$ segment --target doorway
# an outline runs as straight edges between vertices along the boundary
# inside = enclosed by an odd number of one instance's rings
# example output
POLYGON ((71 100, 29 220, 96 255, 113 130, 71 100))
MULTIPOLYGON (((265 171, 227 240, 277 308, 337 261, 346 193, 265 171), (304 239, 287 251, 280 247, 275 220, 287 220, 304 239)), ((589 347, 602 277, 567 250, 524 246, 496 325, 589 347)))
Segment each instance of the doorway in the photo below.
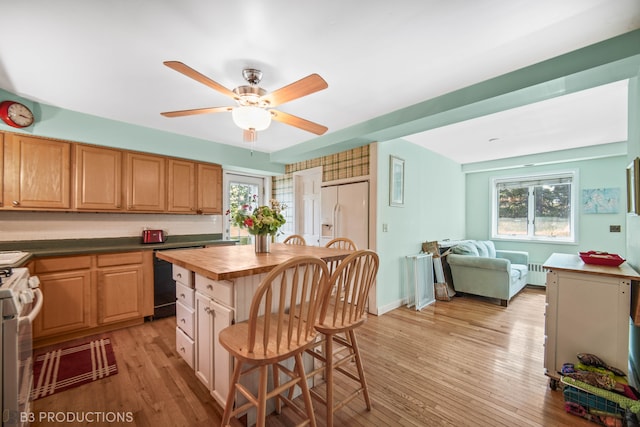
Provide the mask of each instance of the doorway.
POLYGON ((226 215, 223 216, 225 235, 226 239, 237 239, 240 244, 247 244, 251 243, 251 237, 246 229, 233 224, 232 218, 237 211, 245 206, 252 210, 256 207, 264 204, 265 196, 265 191, 269 191, 268 187, 268 180, 260 176, 244 175, 232 173, 225 173, 224 178, 224 188, 225 190, 223 208, 226 215))

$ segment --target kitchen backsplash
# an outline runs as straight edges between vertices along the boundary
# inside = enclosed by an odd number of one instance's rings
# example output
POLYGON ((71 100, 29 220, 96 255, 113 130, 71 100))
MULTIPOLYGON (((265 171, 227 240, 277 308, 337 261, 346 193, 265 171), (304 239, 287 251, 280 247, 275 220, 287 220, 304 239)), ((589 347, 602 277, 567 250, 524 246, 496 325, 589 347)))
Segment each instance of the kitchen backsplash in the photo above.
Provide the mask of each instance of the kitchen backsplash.
POLYGON ((180 235, 222 233, 222 217, 218 215, 189 215, 143 214, 69 213, 45 212, 0 212, 0 241, 46 240, 121 237, 140 236, 144 228, 167 230, 169 236, 180 235))

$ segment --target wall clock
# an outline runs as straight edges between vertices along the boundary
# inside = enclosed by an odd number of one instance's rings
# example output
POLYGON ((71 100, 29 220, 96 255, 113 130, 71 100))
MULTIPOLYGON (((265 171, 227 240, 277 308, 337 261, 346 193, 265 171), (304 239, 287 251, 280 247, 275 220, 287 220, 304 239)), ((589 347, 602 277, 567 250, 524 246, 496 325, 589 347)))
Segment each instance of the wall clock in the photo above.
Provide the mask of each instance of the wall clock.
POLYGON ((2 101, 0 104, 0 119, 10 126, 18 128, 23 128, 32 125, 34 121, 34 117, 32 111, 24 105, 15 101, 2 101))

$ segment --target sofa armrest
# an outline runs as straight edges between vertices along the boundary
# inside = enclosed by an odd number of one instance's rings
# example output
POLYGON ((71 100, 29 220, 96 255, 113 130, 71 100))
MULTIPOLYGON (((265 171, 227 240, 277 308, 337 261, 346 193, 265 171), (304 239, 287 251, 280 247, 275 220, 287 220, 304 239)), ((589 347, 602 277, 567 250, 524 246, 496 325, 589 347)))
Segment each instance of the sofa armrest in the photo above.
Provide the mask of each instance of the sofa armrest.
POLYGON ((496 257, 498 258, 509 259, 511 263, 517 264, 528 265, 528 259, 529 257, 528 252, 524 251, 499 250, 496 250, 496 257))
POLYGON ((495 258, 481 257, 469 255, 449 254, 447 257, 447 262, 451 265, 455 265, 473 268, 480 268, 508 272, 510 271, 510 266, 511 262, 507 259, 503 258, 495 258))

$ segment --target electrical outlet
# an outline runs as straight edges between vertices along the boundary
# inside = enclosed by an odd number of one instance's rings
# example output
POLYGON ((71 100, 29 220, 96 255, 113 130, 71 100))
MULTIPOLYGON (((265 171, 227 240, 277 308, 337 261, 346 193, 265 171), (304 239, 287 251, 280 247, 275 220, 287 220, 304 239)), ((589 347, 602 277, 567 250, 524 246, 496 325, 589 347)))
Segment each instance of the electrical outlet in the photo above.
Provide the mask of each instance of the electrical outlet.
POLYGON ((619 225, 610 225, 610 232, 621 232, 621 226, 619 225))
POLYGON ((382 225, 382 231, 384 232, 388 232, 388 224, 384 223, 382 225))

